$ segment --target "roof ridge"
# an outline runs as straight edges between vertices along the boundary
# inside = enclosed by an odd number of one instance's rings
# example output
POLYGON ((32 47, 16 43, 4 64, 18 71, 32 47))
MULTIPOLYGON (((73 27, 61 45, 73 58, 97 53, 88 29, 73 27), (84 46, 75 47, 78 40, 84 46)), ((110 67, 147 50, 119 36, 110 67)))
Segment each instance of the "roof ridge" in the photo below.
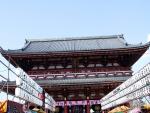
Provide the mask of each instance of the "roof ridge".
POLYGON ((27 42, 41 42, 54 41, 65 41, 78 40, 87 40, 100 39, 107 39, 116 38, 120 37, 118 38, 123 38, 124 39, 123 35, 122 34, 120 35, 113 35, 99 36, 89 36, 77 37, 73 37, 59 38, 45 39, 26 39, 27 42))

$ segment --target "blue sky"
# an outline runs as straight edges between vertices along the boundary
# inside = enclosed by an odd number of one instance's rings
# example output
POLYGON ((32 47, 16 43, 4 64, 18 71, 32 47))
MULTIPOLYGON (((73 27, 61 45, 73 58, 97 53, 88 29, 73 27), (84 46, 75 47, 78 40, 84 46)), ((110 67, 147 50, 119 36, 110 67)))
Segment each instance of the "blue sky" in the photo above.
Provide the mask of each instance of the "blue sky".
MULTIPOLYGON (((123 34, 128 43, 136 44, 141 42, 146 43, 148 34, 150 34, 150 6, 149 8, 150 1, 148 0, 88 0, 4 0, 0 0, 0 45, 5 49, 17 49, 22 47, 26 39, 38 38, 40 39, 44 38, 61 37, 91 36, 108 35, 123 34)), ((149 62, 149 53, 143 57, 134 65, 133 70, 137 71, 140 68, 144 65, 149 62)))

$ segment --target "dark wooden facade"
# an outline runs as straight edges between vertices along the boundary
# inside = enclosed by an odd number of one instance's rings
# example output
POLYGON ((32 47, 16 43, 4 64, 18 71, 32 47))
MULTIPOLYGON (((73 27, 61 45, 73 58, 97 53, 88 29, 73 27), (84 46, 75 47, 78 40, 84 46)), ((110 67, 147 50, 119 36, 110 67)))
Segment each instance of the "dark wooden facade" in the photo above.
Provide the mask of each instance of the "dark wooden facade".
POLYGON ((149 47, 149 43, 136 45, 127 44, 124 39, 122 35, 115 35, 113 36, 96 37, 76 38, 70 39, 48 40, 27 40, 25 45, 22 49, 16 50, 8 50, 6 51, 1 49, 1 53, 6 59, 10 59, 11 63, 15 66, 19 66, 26 72, 46 90, 49 94, 53 96, 56 101, 63 101, 70 100, 68 101, 77 100, 86 100, 87 98, 93 100, 102 98, 105 95, 131 76, 132 76, 132 71, 131 67, 143 54, 149 47))

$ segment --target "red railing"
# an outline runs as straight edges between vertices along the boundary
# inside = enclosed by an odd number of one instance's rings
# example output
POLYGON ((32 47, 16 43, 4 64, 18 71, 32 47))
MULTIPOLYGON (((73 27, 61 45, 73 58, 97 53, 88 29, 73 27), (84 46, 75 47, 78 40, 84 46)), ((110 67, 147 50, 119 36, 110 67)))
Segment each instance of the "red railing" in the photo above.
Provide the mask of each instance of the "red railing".
POLYGON ((40 69, 29 71, 28 72, 29 75, 37 75, 42 74, 40 75, 45 74, 59 74, 74 73, 82 73, 97 72, 101 72, 116 71, 127 71, 131 69, 128 67, 109 67, 105 68, 101 67, 102 68, 81 68, 71 69, 73 68, 69 69, 50 69, 48 70, 40 69))
POLYGON ((115 71, 101 72, 94 72, 80 73, 70 73, 60 74, 62 73, 58 74, 44 74, 34 75, 30 75, 30 77, 37 80, 37 79, 41 80, 39 79, 76 79, 89 78, 93 78, 108 77, 114 77, 112 76, 116 77, 119 76, 117 77, 124 76, 130 76, 132 75, 132 71, 128 70, 129 71, 115 71))

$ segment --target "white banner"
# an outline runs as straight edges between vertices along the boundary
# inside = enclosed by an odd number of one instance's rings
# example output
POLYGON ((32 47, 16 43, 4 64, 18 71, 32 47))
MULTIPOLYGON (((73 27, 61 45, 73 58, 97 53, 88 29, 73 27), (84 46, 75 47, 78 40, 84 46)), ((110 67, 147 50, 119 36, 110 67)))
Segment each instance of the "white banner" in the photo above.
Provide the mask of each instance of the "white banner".
POLYGON ((45 108, 50 109, 52 111, 56 110, 55 109, 56 103, 52 97, 48 95, 50 94, 46 93, 45 94, 45 108))
POLYGON ((16 84, 17 88, 15 90, 15 94, 16 96, 28 101, 32 103, 34 103, 38 105, 42 106, 43 102, 42 100, 43 98, 43 94, 42 96, 43 92, 43 89, 33 80, 21 69, 19 68, 17 68, 16 73, 19 77, 16 78, 16 84))
POLYGON ((15 90, 15 94, 16 96, 21 98, 25 100, 36 104, 42 106, 43 102, 42 100, 38 99, 34 96, 22 89, 17 87, 15 90))
POLYGON ((136 73, 130 78, 115 89, 107 95, 101 99, 102 103, 101 102, 102 108, 103 110, 109 108, 116 106, 123 103, 128 102, 135 99, 143 97, 150 94, 150 87, 149 89, 150 81, 150 63, 148 64, 141 69, 141 70, 136 73))

